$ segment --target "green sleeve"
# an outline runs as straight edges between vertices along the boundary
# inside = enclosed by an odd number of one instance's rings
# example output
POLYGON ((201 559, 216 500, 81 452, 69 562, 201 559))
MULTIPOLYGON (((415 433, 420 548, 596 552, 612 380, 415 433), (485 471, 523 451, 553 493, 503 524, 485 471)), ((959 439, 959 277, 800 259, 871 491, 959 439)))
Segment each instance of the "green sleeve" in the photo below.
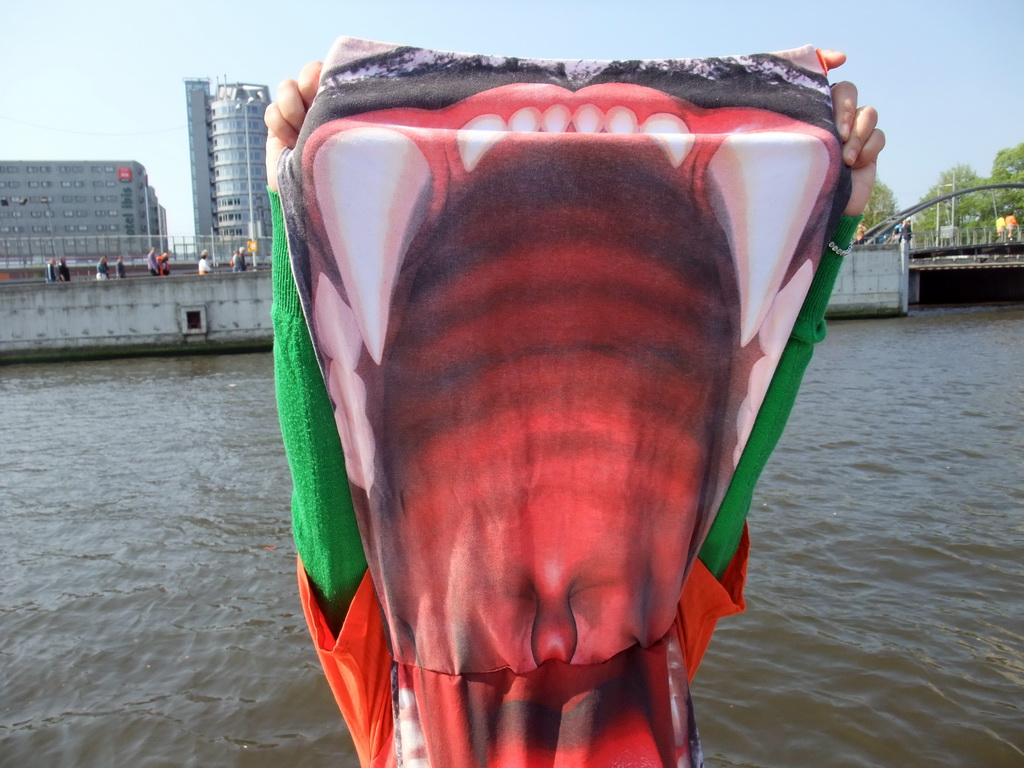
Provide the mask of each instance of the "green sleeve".
MULTIPOLYGON (((814 345, 825 337, 826 327, 824 316, 843 258, 830 249, 826 248, 762 404, 728 490, 698 556, 716 578, 721 578, 737 550, 751 503, 754 487, 779 439, 789 416, 805 370, 811 358, 814 345)), ((848 247, 862 217, 842 217, 831 241, 842 251, 848 247)))
POLYGON ((296 546, 324 614, 333 630, 338 631, 367 567, 351 499, 341 444, 328 395, 302 311, 291 268, 280 199, 277 193, 270 191, 273 232, 272 254, 274 353, 276 395, 283 439, 293 480, 292 515, 296 546))

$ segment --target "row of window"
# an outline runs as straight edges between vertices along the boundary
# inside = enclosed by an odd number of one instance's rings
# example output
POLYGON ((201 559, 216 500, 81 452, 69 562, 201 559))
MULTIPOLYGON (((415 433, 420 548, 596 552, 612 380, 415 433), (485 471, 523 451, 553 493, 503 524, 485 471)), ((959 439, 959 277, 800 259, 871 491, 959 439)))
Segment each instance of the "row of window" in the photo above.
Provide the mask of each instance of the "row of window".
MULTIPOLYGON (((91 185, 95 188, 112 188, 118 186, 118 182, 111 180, 94 180, 91 185)), ((64 188, 81 188, 86 186, 84 181, 74 180, 76 181, 62 180, 59 185, 64 188)), ((41 187, 48 188, 53 187, 53 182, 47 180, 41 181, 32 181, 25 182, 29 188, 37 188, 41 187)), ((11 189, 20 188, 21 182, 16 180, 6 181, 0 180, 0 188, 9 188, 11 189)), ((144 187, 141 181, 137 186, 140 190, 144 187)))
MULTIPOLYGON (((213 148, 242 147, 246 147, 246 134, 232 134, 214 137, 212 141, 213 148)), ((266 139, 265 135, 259 135, 253 134, 249 136, 249 145, 255 147, 262 147, 265 143, 266 139)))
MULTIPOLYGON (((27 173, 51 173, 54 168, 50 165, 27 165, 20 169, 17 165, 6 166, 0 165, 0 173, 17 173, 23 170, 27 173)), ((58 167, 58 172, 65 173, 83 173, 86 166, 78 165, 62 165, 58 167)), ((93 173, 112 173, 116 170, 114 165, 92 165, 89 170, 93 173)))
POLYGON ((238 114, 244 110, 250 114, 254 114, 258 115, 263 114, 264 104, 258 101, 247 105, 242 102, 235 104, 221 104, 216 106, 211 110, 213 117, 225 117, 238 114))
MULTIPOLYGON (((12 233, 17 234, 29 231, 33 233, 55 233, 55 228, 51 225, 34 225, 29 228, 20 225, 8 226, 0 225, 0 233, 12 233)), ((116 224, 99 224, 92 227, 88 225, 67 225, 63 228, 65 232, 87 232, 91 230, 99 232, 116 232, 120 231, 120 225, 116 224)))
POLYGON ((217 135, 230 132, 239 132, 244 136, 245 132, 258 132, 266 130, 265 125, 262 121, 251 119, 247 121, 243 119, 230 120, 226 119, 214 120, 212 124, 213 134, 217 135), (245 125, 248 121, 248 127, 245 125))
MULTIPOLYGON (((121 211, 115 210, 75 210, 65 209, 63 212, 63 217, 68 218, 83 218, 92 215, 99 217, 115 217, 121 215, 121 211)), ((18 210, 0 210, 0 218, 23 218, 25 212, 18 210)), ((49 218, 53 217, 52 211, 48 209, 46 210, 37 210, 29 212, 32 218, 49 218)))

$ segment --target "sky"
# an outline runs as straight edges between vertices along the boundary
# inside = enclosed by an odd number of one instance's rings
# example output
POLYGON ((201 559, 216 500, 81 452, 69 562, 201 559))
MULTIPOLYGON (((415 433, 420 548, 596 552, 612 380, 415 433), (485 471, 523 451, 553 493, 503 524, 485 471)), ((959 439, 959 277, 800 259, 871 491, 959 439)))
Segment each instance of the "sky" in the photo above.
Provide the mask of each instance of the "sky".
POLYGON ((850 60, 830 77, 855 82, 864 103, 877 107, 888 142, 879 162, 879 178, 892 188, 901 208, 916 203, 949 167, 962 163, 987 176, 998 150, 1024 143, 1024 99, 1011 48, 1021 0, 993 0, 981 6, 954 0, 863 0, 848 7, 801 0, 695 2, 691 0, 568 0, 469 1, 363 0, 265 2, 261 0, 104 1, 96 3, 7 0, 1 13, 4 31, 0 57, 0 160, 135 160, 143 164, 166 212, 170 234, 192 234, 193 222, 184 79, 196 77, 270 85, 272 94, 282 79, 296 76, 304 62, 323 58, 337 36, 346 35, 436 49, 527 57, 604 59, 681 58, 766 52, 808 45, 845 51, 850 60))

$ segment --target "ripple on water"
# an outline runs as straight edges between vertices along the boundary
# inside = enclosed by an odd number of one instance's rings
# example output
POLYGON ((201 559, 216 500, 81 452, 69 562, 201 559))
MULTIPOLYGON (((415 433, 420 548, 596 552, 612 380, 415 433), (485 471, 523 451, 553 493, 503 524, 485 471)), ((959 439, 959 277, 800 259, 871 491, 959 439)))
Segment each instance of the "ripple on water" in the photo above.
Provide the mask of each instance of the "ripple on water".
MULTIPOLYGON (((1 368, 0 531, 7 555, 0 591, 0 656, 5 674, 0 715, 0 763, 61 768, 223 766, 334 768, 358 765, 316 661, 296 600, 289 509, 290 484, 275 416, 270 356, 250 355, 1 368)), ((835 322, 809 370, 790 424, 760 483, 750 517, 753 546, 745 615, 723 620, 692 688, 709 768, 821 766, 1024 766, 1024 594, 1020 554, 1024 540, 1024 487, 1020 465, 1024 310, 921 314, 904 320, 835 322)))

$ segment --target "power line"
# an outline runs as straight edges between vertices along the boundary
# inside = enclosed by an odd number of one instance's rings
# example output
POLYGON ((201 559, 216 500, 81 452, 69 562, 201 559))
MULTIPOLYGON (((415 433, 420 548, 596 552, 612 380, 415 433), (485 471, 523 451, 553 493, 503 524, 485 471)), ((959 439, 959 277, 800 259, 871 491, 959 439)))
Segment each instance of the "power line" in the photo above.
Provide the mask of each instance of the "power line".
POLYGON ((115 137, 153 135, 183 130, 188 126, 182 125, 151 131, 121 132, 104 132, 84 131, 61 128, 15 119, 0 115, 0 120, 4 120, 10 122, 41 129, 70 134, 94 136, 106 136, 115 137))

